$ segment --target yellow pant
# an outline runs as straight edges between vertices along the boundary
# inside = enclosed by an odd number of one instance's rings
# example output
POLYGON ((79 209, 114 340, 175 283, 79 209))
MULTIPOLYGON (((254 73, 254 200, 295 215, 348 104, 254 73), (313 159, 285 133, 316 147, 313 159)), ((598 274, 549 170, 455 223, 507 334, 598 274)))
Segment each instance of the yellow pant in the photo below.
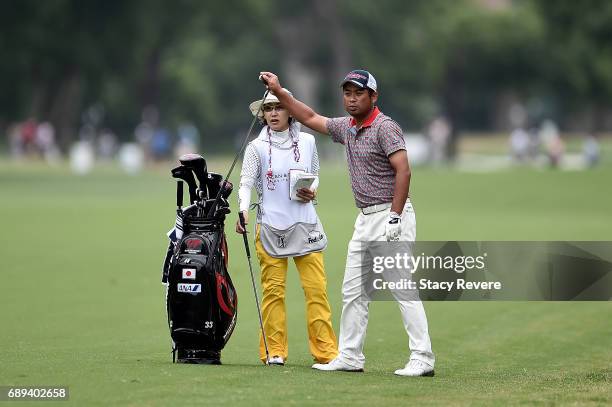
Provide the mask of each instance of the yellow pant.
MULTIPOLYGON (((331 322, 331 313, 326 290, 326 277, 324 268, 322 251, 293 258, 299 274, 306 301, 306 313, 310 352, 317 362, 325 363, 330 361, 338 355, 337 340, 331 322)), ((274 258, 267 254, 262 245, 259 238, 259 230, 257 230, 256 241, 255 245, 261 268, 261 281, 263 289, 262 308, 264 329, 269 350, 271 356, 280 356, 287 360, 288 348, 285 297, 285 292, 288 258, 274 258)), ((266 358, 263 340, 260 333, 260 358, 265 363, 266 358)))

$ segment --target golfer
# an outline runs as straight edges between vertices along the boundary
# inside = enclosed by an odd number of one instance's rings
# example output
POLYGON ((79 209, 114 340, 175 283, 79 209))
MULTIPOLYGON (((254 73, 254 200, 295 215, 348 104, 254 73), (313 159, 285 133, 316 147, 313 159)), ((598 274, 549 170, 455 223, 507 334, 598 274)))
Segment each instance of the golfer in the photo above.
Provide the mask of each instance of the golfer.
MULTIPOLYGON (((262 72, 260 76, 290 115, 306 126, 320 133, 330 135, 333 141, 344 145, 355 202, 360 211, 355 223, 353 236, 349 244, 342 290, 343 304, 340 327, 339 355, 329 363, 312 365, 314 369, 332 371, 336 370, 358 372, 363 371, 365 360, 363 349, 368 319, 369 298, 365 294, 361 283, 364 272, 362 267, 363 241, 414 241, 416 237, 416 220, 414 210, 408 198, 411 173, 401 128, 397 123, 380 111, 376 105, 378 99, 377 84, 373 75, 364 70, 354 70, 347 74, 341 84, 343 93, 344 107, 351 117, 327 118, 317 113, 282 88, 276 75, 270 72, 262 72)), ((410 357, 405 367, 394 372, 397 376, 434 376, 434 358, 432 351, 425 311, 421 301, 398 301, 404 326, 409 337, 410 357)))
MULTIPOLYGON (((285 292, 288 258, 292 256, 299 274, 306 301, 306 313, 310 352, 317 362, 328 363, 338 355, 336 336, 331 323, 331 312, 326 290, 327 281, 324 269, 323 253, 327 240, 313 204, 318 183, 318 176, 309 188, 299 188, 294 199, 290 199, 290 173, 304 173, 318 175, 319 163, 314 137, 309 134, 300 132, 300 124, 291 117, 286 109, 273 94, 269 94, 264 101, 257 100, 249 106, 253 115, 259 113, 264 126, 258 137, 247 145, 242 166, 239 190, 239 208, 247 223, 251 191, 254 186, 258 194, 256 238, 255 246, 260 264, 263 291, 262 306, 264 330, 271 357, 268 363, 272 365, 284 365, 288 357, 287 325, 286 321, 285 292)), ((266 363, 266 357, 263 338, 260 338, 260 359, 266 363)), ((241 234, 246 232, 237 221, 236 231, 241 234)), ((284 90, 287 95, 291 95, 290 91, 284 90)))

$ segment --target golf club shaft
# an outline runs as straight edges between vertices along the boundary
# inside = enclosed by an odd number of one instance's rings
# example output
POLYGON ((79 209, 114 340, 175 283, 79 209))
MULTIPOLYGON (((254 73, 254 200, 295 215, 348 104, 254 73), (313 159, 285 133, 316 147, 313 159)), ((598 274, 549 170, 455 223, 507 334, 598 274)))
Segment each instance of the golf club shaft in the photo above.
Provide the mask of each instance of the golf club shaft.
POLYGON ((183 181, 177 181, 177 192, 176 199, 177 209, 179 212, 182 208, 183 202, 183 181))
POLYGON ((197 200, 198 196, 196 192, 197 187, 193 173, 191 169, 183 165, 179 166, 181 167, 177 167, 172 170, 172 174, 173 178, 176 178, 184 181, 187 183, 189 194, 189 204, 193 204, 197 200))
POLYGON ((262 336, 264 344, 266 355, 266 365, 269 361, 269 353, 266 336, 264 331, 262 315, 259 303, 256 287, 253 270, 252 269, 250 251, 246 230, 246 226, 244 216, 242 212, 239 212, 239 218, 240 224, 244 231, 243 236, 244 243, 247 255, 248 263, 252 282, 256 304, 257 308, 261 331, 262 336))
POLYGON ((242 143, 241 147, 237 153, 229 170, 219 190, 211 207, 206 215, 207 217, 211 217, 214 213, 214 212, 222 193, 226 186, 229 178, 237 162, 247 145, 252 130, 258 118, 259 114, 263 108, 263 102, 269 94, 269 89, 267 88, 262 98, 262 102, 259 107, 257 112, 254 117, 250 125, 245 138, 242 143))

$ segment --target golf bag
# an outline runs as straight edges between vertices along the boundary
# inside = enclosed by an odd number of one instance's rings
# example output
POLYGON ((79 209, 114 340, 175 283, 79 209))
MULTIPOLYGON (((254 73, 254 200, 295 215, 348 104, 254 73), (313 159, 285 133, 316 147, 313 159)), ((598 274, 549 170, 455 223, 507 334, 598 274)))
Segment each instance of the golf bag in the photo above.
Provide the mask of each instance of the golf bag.
POLYGON ((225 217, 230 211, 227 199, 232 190, 231 184, 227 183, 222 191, 222 175, 207 172, 204 159, 200 155, 190 154, 180 158, 181 166, 172 170, 173 177, 187 180, 192 204, 186 208, 182 209, 182 181, 177 182, 177 221, 174 229, 169 232, 170 242, 164 263, 162 281, 167 284, 166 302, 168 322, 173 345, 172 350, 173 362, 186 363, 221 364, 221 351, 229 339, 236 324, 237 314, 237 295, 228 271, 228 253, 224 230, 225 217), (195 181, 191 172, 195 173, 200 183, 199 189, 195 187, 195 181))

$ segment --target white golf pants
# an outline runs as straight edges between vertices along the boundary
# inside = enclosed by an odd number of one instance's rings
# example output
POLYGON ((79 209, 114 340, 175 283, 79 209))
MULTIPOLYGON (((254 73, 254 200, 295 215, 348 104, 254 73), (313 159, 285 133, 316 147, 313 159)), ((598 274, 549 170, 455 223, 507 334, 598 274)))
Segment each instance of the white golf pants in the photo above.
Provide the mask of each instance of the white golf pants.
MULTIPOLYGON (((339 358, 344 362, 356 368, 363 368, 365 361, 363 349, 368 321, 369 300, 362 287, 362 282, 366 277, 364 273, 373 273, 362 266, 363 251, 366 247, 360 242, 385 240, 385 226, 388 220, 390 208, 378 212, 366 215, 360 212, 355 223, 353 236, 348 246, 344 279, 342 288, 343 298, 343 306, 341 318, 339 346, 339 358)), ((434 367, 435 360, 428 331, 428 324, 424 308, 421 301, 398 301, 404 326, 409 338, 408 345, 411 352, 410 359, 418 359, 434 367)), ((402 214, 402 228, 400 240, 405 241, 414 241, 416 237, 416 217, 412 205, 408 199, 402 214)))

